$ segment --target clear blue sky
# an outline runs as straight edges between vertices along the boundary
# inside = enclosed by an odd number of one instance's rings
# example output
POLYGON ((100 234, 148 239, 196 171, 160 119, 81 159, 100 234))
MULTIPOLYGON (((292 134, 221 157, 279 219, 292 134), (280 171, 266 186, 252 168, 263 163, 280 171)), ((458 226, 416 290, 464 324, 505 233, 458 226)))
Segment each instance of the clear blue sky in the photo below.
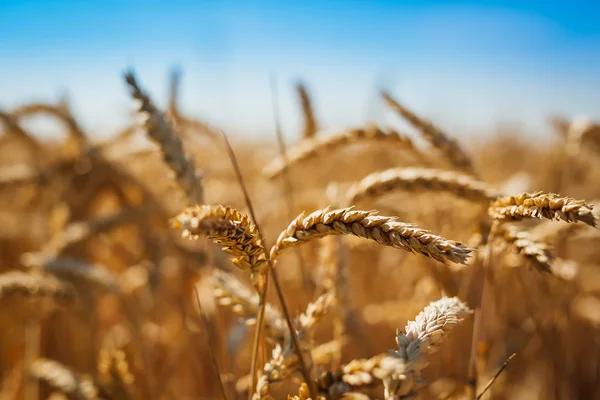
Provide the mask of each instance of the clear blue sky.
POLYGON ((122 80, 122 71, 131 66, 160 104, 165 102, 169 67, 179 65, 184 71, 183 108, 229 130, 270 134, 273 125, 268 78, 273 71, 278 76, 281 107, 287 135, 294 135, 300 118, 291 84, 299 77, 311 88, 319 118, 329 128, 361 123, 371 117, 383 122, 396 122, 374 104, 376 86, 387 86, 406 104, 455 131, 471 131, 504 122, 518 123, 540 131, 549 112, 558 112, 568 116, 582 112, 600 119, 600 1, 484 1, 480 2, 394 1, 244 1, 39 0, 35 1, 0 0, 0 107, 9 108, 31 100, 55 100, 67 92, 77 113, 91 131, 106 132, 124 124, 132 107, 122 80))

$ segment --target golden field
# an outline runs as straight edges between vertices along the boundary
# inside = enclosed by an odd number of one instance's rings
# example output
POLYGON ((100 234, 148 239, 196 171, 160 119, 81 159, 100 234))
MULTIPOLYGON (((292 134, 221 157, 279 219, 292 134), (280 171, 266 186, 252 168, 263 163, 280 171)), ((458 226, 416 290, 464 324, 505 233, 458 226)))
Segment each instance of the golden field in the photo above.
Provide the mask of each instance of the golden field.
POLYGON ((551 119, 545 141, 526 141, 524 132, 508 131, 464 145, 453 135, 384 92, 381 101, 414 128, 405 132, 371 124, 325 132, 319 129, 319 110, 312 110, 309 94, 299 85, 298 111, 303 113, 305 129, 284 146, 275 135, 256 143, 230 136, 233 159, 219 130, 178 111, 175 78, 168 110, 157 110, 133 76, 126 77, 136 115, 128 128, 101 142, 94 141, 72 114, 67 103, 31 104, 0 112, 0 268, 0 345, 1 399, 284 399, 289 398, 420 399, 472 399, 485 391, 483 399, 600 399, 600 247, 594 204, 600 197, 599 125, 579 119, 551 119), (42 140, 26 125, 30 117, 54 120, 64 132, 60 139, 42 140), (248 203, 232 160, 238 163, 252 207, 248 203))

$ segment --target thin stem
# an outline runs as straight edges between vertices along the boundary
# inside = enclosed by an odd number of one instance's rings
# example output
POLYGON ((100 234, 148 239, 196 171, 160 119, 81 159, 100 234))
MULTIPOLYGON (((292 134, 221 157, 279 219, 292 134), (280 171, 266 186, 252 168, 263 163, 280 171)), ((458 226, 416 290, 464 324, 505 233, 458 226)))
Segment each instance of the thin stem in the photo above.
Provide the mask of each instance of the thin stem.
MULTIPOLYGON (((281 289, 274 266, 274 263, 270 256, 269 251, 265 251, 265 257, 275 285, 284 316, 286 320, 296 352, 298 355, 300 369, 306 382, 309 386, 311 397, 316 399, 317 391, 309 370, 302 354, 299 340, 291 319, 290 314, 281 289)), ((267 249, 267 245, 264 236, 256 218, 255 212, 242 176, 240 168, 232 148, 224 131, 221 131, 224 140, 239 183, 242 189, 246 203, 259 235, 265 249, 267 249)), ((264 309, 266 302, 262 305, 264 309)), ((266 293, 266 284, 264 290, 266 293)), ((257 329, 261 329, 257 325, 257 329)))
POLYGON ((483 389, 481 393, 477 395, 476 399, 478 400, 482 398, 483 396, 490 388, 508 365, 516 355, 516 353, 512 353, 496 373, 486 385, 483 389))
POLYGON ((262 293, 259 293, 259 307, 257 312, 255 332, 253 343, 251 363, 251 381, 252 383, 251 388, 248 392, 248 400, 252 400, 254 388, 256 387, 257 381, 257 368, 259 351, 264 323, 264 319, 266 304, 266 300, 268 289, 268 274, 265 278, 264 287, 262 293))
POLYGON ((482 265, 484 274, 482 286, 480 293, 479 301, 475 310, 474 324, 471 347, 468 375, 468 383, 470 391, 470 398, 476 400, 477 397, 476 392, 478 379, 477 362, 478 346, 481 339, 483 324, 483 308, 486 288, 489 284, 490 265, 492 254, 492 244, 498 225, 498 221, 494 221, 490 229, 486 246, 486 251, 482 265))
MULTIPOLYGON (((274 120, 280 156, 284 166, 281 174, 282 178, 282 183, 288 211, 288 219, 291 220, 295 217, 294 211, 295 209, 295 205, 293 193, 293 185, 289 175, 286 145, 283 136, 281 125, 280 114, 278 105, 277 86, 277 81, 275 75, 271 75, 270 84, 274 120)), ((306 265, 300 249, 298 247, 295 252, 300 268, 303 285, 305 288, 309 282, 306 265)))
POLYGON ((209 328, 209 323, 207 318, 203 310, 201 305, 199 293, 197 288, 195 285, 195 290, 197 302, 202 323, 205 334, 207 339, 209 350, 210 357, 214 368, 217 375, 222 396, 223 400, 228 400, 227 394, 222 378, 220 370, 215 351, 215 347, 213 342, 209 328))

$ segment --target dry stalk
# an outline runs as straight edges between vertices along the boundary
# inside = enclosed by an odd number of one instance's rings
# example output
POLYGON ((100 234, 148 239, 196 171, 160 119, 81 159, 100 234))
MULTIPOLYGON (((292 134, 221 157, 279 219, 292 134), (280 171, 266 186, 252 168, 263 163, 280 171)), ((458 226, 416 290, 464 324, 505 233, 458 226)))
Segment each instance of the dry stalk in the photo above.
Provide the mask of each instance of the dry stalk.
POLYGON ((457 141, 451 138, 445 133, 431 123, 421 118, 403 106, 394 99, 386 92, 381 93, 387 105, 408 121, 412 125, 421 132, 423 136, 431 145, 442 153, 454 167, 465 171, 469 173, 473 173, 473 166, 470 158, 461 148, 457 141))
POLYGON ((338 150, 343 147, 358 143, 367 142, 377 142, 398 148, 408 150, 416 154, 419 154, 413 143, 409 138, 398 133, 392 130, 385 131, 374 125, 370 125, 365 128, 352 129, 347 131, 326 135, 322 133, 317 134, 315 138, 302 141, 297 146, 290 149, 287 153, 287 160, 282 159, 281 157, 277 158, 262 171, 268 179, 273 179, 281 174, 286 169, 315 158, 320 155, 326 155, 338 150))
POLYGON ((351 187, 347 194, 348 204, 355 204, 361 200, 377 198, 389 193, 399 190, 413 192, 431 191, 452 193, 458 197, 479 203, 486 204, 500 196, 496 190, 490 187, 484 182, 477 180, 470 175, 461 174, 451 171, 421 168, 395 168, 380 172, 372 173, 351 187))
POLYGON ((302 109, 304 120, 303 139, 309 139, 315 137, 318 127, 311 102, 310 97, 304 84, 300 82, 296 84, 296 89, 300 100, 300 104, 302 109))
POLYGON ((515 196, 511 196, 500 198, 493 202, 489 209, 489 214, 493 219, 506 221, 519 220, 525 218, 536 218, 540 219, 544 218, 552 220, 562 220, 568 222, 582 222, 593 227, 596 227, 595 217, 592 211, 592 206, 588 204, 583 200, 578 200, 568 197, 562 197, 558 194, 541 192, 529 193, 525 192, 515 196))
POLYGON ((165 162, 174 173, 177 182, 185 192, 189 200, 193 203, 198 204, 203 202, 203 186, 201 180, 201 175, 197 173, 194 160, 184 152, 183 145, 173 126, 167 119, 164 114, 157 109, 147 94, 145 94, 139 86, 132 72, 128 72, 124 77, 131 90, 131 94, 134 99, 138 101, 138 111, 143 117, 143 125, 149 137, 159 145, 163 153, 163 158, 165 162))
POLYGON ((351 235, 376 241, 380 244, 401 249, 433 258, 443 263, 449 261, 464 264, 471 250, 459 242, 451 241, 418 228, 413 225, 400 222, 394 217, 380 216, 374 211, 355 210, 351 207, 333 210, 328 207, 318 210, 307 216, 302 212, 280 235, 270 252, 272 258, 276 259, 284 250, 303 243, 330 235, 351 235))
POLYGON ((29 371, 32 377, 46 382, 51 386, 59 390, 66 395, 79 399, 86 400, 94 400, 99 399, 99 390, 91 379, 81 375, 73 371, 56 361, 43 359, 37 359, 30 367, 29 371))

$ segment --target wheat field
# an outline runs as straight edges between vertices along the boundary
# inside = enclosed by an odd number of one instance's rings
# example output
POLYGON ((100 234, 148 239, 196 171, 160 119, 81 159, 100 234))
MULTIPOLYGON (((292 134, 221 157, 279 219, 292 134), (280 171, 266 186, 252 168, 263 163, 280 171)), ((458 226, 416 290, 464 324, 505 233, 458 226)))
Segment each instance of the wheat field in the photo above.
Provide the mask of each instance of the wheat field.
POLYGON ((0 399, 150 399, 595 399, 600 399, 600 258, 597 215, 600 127, 592 121, 554 117, 549 120, 546 139, 533 143, 514 130, 466 145, 425 115, 417 115, 391 93, 381 92, 380 101, 412 130, 371 124, 325 132, 319 126, 319 110, 312 107, 310 93, 302 84, 296 87, 305 127, 286 144, 279 135, 252 142, 227 135, 211 124, 182 113, 178 106, 179 83, 174 76, 168 109, 160 110, 132 72, 125 74, 123 90, 131 93, 132 125, 103 142, 95 141, 71 112, 69 103, 31 104, 0 112, 0 267, 0 399), (57 122, 65 133, 60 138, 40 139, 26 121, 41 117, 57 122))

